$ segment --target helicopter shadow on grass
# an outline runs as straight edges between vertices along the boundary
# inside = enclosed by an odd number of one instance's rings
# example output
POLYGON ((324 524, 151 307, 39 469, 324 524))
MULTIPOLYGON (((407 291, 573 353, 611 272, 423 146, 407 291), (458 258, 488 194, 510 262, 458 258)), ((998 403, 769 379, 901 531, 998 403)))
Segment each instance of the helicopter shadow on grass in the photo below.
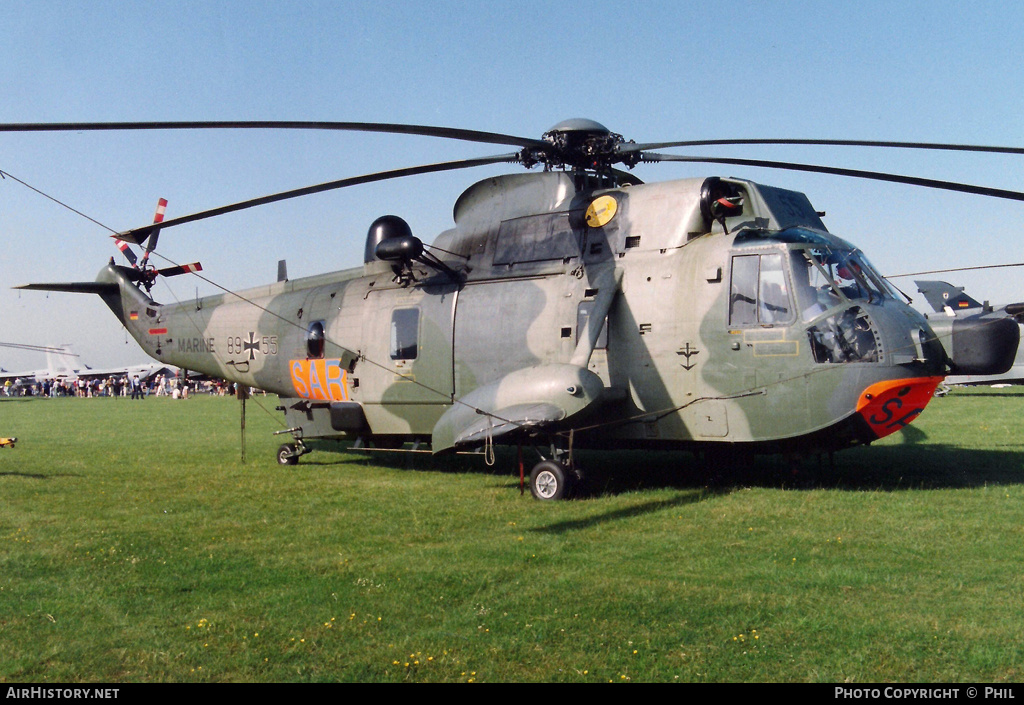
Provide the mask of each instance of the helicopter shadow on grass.
POLYGON ((33 473, 29 473, 12 471, 10 472, 0 472, 0 478, 5 477, 17 477, 30 479, 47 480, 58 478, 71 477, 80 477, 82 476, 72 473, 55 473, 51 474, 33 473))
MULTIPOLYGON (((309 444, 319 450, 333 451, 331 459, 308 462, 304 459, 299 466, 307 464, 326 469, 341 464, 364 465, 416 472, 441 473, 470 473, 492 476, 495 480, 493 487, 500 490, 521 491, 530 502, 529 474, 537 459, 524 449, 524 476, 521 482, 518 470, 517 452, 514 448, 502 447, 494 448, 494 464, 488 464, 483 453, 433 456, 429 454, 376 451, 354 451, 336 444, 309 444)), ((645 482, 627 483, 621 487, 612 487, 603 480, 601 488, 594 488, 589 481, 573 495, 574 500, 593 499, 603 495, 625 493, 672 486, 682 490, 670 498, 661 497, 603 514, 560 523, 542 530, 557 533, 581 529, 601 523, 634 517, 700 502, 731 490, 694 483, 670 485, 664 482, 645 482)), ((604 453, 583 452, 587 462, 608 455, 604 453)), ((615 452, 626 457, 636 457, 637 453, 615 452)))
POLYGON ((901 430, 899 444, 857 447, 840 452, 796 459, 782 456, 757 456, 733 463, 711 463, 683 453, 637 454, 642 460, 629 467, 624 460, 617 468, 599 460, 587 475, 591 494, 616 494, 653 488, 704 488, 720 493, 727 493, 735 489, 754 487, 785 490, 896 491, 931 489, 955 489, 1024 483, 1024 446, 1014 445, 1013 450, 977 449, 927 442, 927 434, 911 426, 901 430))
MULTIPOLYGON (((687 504, 738 489, 752 487, 793 490, 899 491, 929 489, 955 489, 1024 483, 1024 446, 1015 445, 1011 449, 975 449, 929 442, 926 433, 910 425, 899 432, 899 443, 852 448, 838 453, 793 459, 778 455, 747 457, 730 461, 710 462, 694 453, 677 451, 577 451, 576 458, 585 475, 585 483, 575 494, 576 499, 588 500, 604 496, 661 489, 674 489, 695 491, 669 502, 687 504)), ((341 462, 356 463, 422 472, 466 472, 486 474, 502 479, 499 486, 513 488, 520 484, 516 451, 511 448, 496 448, 494 465, 487 465, 481 455, 441 455, 379 452, 363 455, 334 445, 331 460, 308 463, 327 466, 339 463, 337 451, 343 451, 341 462)), ((523 469, 527 480, 535 459, 527 455, 523 469)))

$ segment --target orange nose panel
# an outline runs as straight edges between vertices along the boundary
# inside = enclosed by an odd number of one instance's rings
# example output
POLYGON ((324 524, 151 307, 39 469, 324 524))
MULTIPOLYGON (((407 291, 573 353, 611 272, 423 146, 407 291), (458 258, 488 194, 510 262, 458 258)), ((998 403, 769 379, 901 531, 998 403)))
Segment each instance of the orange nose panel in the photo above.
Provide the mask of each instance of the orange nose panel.
POLYGON ((872 385, 863 392, 858 400, 857 411, 868 424, 876 435, 881 438, 901 429, 914 420, 921 412, 932 398, 935 390, 944 377, 922 377, 916 378, 883 381, 872 385))

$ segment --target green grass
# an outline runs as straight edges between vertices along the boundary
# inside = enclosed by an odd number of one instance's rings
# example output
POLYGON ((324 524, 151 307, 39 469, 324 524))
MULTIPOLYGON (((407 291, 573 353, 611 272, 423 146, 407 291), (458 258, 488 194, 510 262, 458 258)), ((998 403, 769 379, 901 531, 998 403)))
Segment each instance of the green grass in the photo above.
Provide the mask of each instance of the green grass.
POLYGON ((882 442, 804 465, 796 475, 783 461, 770 459, 719 476, 713 484, 688 454, 585 454, 593 492, 573 502, 541 503, 520 494, 512 455, 501 453, 493 470, 476 457, 441 458, 318 452, 285 469, 274 462, 280 425, 272 397, 248 402, 246 462, 240 460, 239 403, 230 398, 0 401, 0 435, 19 436, 17 448, 0 450, 0 682, 285 681, 902 681, 1019 681, 1024 675, 1024 540, 1024 444, 1015 425, 1024 396, 985 389, 935 400, 913 427, 882 442))

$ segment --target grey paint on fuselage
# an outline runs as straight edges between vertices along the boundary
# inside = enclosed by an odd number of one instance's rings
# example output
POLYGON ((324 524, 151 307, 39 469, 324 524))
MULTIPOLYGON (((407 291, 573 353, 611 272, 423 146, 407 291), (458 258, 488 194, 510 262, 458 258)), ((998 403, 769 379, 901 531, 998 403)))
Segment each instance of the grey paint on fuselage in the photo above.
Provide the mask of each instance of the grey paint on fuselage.
MULTIPOLYGON (((593 350, 585 366, 605 385, 600 399, 588 404, 586 424, 603 426, 588 438, 592 444, 683 446, 694 441, 777 444, 818 434, 857 413, 865 389, 887 380, 943 375, 944 360, 921 352, 914 338, 929 328, 923 316, 893 298, 856 302, 879 347, 873 360, 833 364, 814 359, 808 327, 836 319, 852 302, 838 298, 812 317, 793 315, 784 324, 730 325, 730 287, 733 257, 744 254, 778 254, 786 258, 793 247, 852 250, 852 246, 828 233, 804 195, 728 179, 746 197, 742 214, 708 224, 700 212, 701 179, 614 188, 577 189, 570 174, 553 172, 491 178, 469 188, 455 205, 456 227, 436 238, 437 252, 464 278, 460 281, 417 264, 410 268, 414 281, 397 276, 389 262, 372 261, 358 268, 170 305, 159 305, 121 277, 113 264, 98 279, 121 286, 121 301, 107 303, 124 312, 128 329, 150 355, 166 363, 279 393, 290 404, 289 423, 302 425, 305 437, 354 435, 331 427, 325 416, 331 403, 359 404, 371 435, 430 438, 439 420, 466 396, 493 386, 492 398, 514 399, 517 411, 533 402, 500 387, 516 371, 568 364, 576 350, 579 306, 600 296, 598 282, 618 281, 609 312, 607 348, 593 350), (413 359, 393 359, 389 352, 393 311, 418 309, 419 338, 413 359), (610 221, 593 228, 582 221, 585 208, 603 194, 615 199, 617 212, 610 221), (306 348, 310 325, 322 320, 327 343, 320 363, 306 348)), ((560 428, 556 411, 543 411, 546 428, 560 428)), ((818 439, 814 443, 845 445, 857 439, 818 439)), ((499 421, 499 409, 479 409, 499 421)))

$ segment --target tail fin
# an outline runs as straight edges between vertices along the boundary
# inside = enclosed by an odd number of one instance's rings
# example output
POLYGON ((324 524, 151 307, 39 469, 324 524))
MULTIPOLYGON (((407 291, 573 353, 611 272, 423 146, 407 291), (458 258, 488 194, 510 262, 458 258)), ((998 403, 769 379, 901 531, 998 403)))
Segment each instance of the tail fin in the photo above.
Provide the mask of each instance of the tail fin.
POLYGON ((60 347, 60 352, 50 351, 46 352, 48 375, 52 378, 62 377, 73 378, 77 376, 77 370, 83 366, 75 359, 79 356, 71 351, 71 347, 66 344, 60 347))
POLYGON ((983 304, 964 293, 964 287, 955 287, 946 282, 940 281, 915 281, 919 291, 923 294, 928 302, 936 312, 944 312, 947 307, 953 311, 981 308, 983 304))

